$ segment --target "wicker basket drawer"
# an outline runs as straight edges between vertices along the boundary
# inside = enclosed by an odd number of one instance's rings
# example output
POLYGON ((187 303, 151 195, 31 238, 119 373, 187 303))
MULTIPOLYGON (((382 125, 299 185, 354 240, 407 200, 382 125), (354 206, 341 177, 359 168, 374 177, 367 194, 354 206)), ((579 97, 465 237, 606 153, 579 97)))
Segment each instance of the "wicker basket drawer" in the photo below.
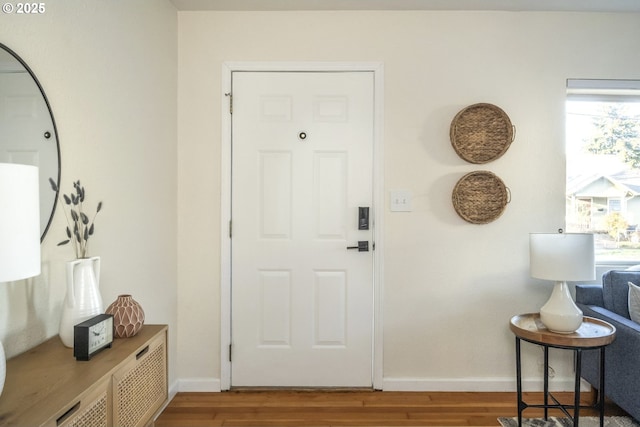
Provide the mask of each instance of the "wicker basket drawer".
POLYGON ((48 427, 83 427, 87 426, 98 427, 107 427, 112 425, 111 418, 111 412, 109 395, 111 382, 109 377, 105 377, 104 379, 78 397, 77 402, 72 402, 45 425, 48 427))
POLYGON ((112 390, 114 410, 114 425, 122 427, 131 427, 144 426, 167 399, 167 361, 166 334, 161 334, 130 357, 113 376, 112 390))

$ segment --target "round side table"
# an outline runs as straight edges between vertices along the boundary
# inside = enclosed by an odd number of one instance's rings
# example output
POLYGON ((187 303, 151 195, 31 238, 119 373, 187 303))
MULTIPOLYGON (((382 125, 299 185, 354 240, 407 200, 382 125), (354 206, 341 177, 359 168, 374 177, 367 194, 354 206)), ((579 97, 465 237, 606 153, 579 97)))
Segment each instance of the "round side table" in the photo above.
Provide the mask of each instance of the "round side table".
POLYGON ((582 408, 594 407, 599 409, 601 427, 604 422, 605 349, 615 338, 616 330, 614 326, 602 320, 585 316, 579 329, 569 334, 561 334, 548 330, 541 321, 539 313, 530 313, 514 316, 510 321, 510 329, 515 334, 516 344, 517 389, 518 411, 518 425, 522 427, 522 413, 524 409, 531 407, 544 408, 545 421, 548 416, 548 409, 552 408, 559 409, 572 420, 575 427, 579 427, 581 365, 582 359, 582 350, 600 350, 599 387, 598 400, 594 406, 582 406, 582 408), (521 340, 542 346, 544 350, 544 405, 531 405, 524 402, 522 396, 521 340), (548 376, 549 366, 549 348, 555 348, 571 350, 575 352, 575 388, 573 405, 562 405, 549 391, 549 380, 548 376), (573 416, 569 415, 568 409, 573 409, 573 416), (549 399, 553 400, 553 404, 549 404, 549 399))

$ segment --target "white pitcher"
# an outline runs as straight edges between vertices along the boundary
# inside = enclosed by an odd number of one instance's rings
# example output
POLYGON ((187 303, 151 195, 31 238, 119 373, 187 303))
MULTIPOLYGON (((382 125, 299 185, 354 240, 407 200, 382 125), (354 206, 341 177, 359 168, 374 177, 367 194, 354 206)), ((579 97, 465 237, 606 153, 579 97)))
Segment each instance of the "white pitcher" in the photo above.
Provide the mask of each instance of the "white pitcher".
POLYGON ((62 314, 59 329, 59 335, 64 345, 72 348, 74 344, 74 327, 75 325, 104 312, 103 303, 99 290, 100 264, 100 258, 97 257, 76 259, 67 263, 67 293, 64 301, 62 314))

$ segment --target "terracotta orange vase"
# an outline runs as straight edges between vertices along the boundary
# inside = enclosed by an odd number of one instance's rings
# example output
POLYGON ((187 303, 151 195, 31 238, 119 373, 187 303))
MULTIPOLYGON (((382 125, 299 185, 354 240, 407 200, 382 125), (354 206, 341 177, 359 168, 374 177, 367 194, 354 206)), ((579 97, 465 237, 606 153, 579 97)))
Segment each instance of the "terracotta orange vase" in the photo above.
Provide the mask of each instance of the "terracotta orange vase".
POLYGON ((115 336, 118 338, 127 338, 132 337, 137 334, 144 324, 145 314, 140 304, 133 299, 131 295, 120 295, 113 303, 108 306, 105 312, 114 316, 114 320, 115 336))

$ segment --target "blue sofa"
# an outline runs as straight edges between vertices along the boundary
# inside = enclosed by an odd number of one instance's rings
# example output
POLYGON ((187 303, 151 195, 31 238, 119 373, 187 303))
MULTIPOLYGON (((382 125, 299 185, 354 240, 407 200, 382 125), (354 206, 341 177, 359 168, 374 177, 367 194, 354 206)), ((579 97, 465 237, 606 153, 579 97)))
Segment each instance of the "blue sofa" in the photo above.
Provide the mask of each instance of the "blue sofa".
MULTIPOLYGON (((628 281, 640 286, 640 271, 618 271, 614 270, 603 274, 602 285, 592 285, 582 284, 576 285, 576 302, 585 315, 606 321, 617 327, 616 340, 606 348, 605 369, 605 395, 637 420, 640 420, 640 324, 633 322, 630 318, 628 304, 628 281)), ((594 386, 598 388, 599 378, 598 373, 599 367, 598 352, 592 351, 585 351, 583 355, 582 377, 594 386)))

